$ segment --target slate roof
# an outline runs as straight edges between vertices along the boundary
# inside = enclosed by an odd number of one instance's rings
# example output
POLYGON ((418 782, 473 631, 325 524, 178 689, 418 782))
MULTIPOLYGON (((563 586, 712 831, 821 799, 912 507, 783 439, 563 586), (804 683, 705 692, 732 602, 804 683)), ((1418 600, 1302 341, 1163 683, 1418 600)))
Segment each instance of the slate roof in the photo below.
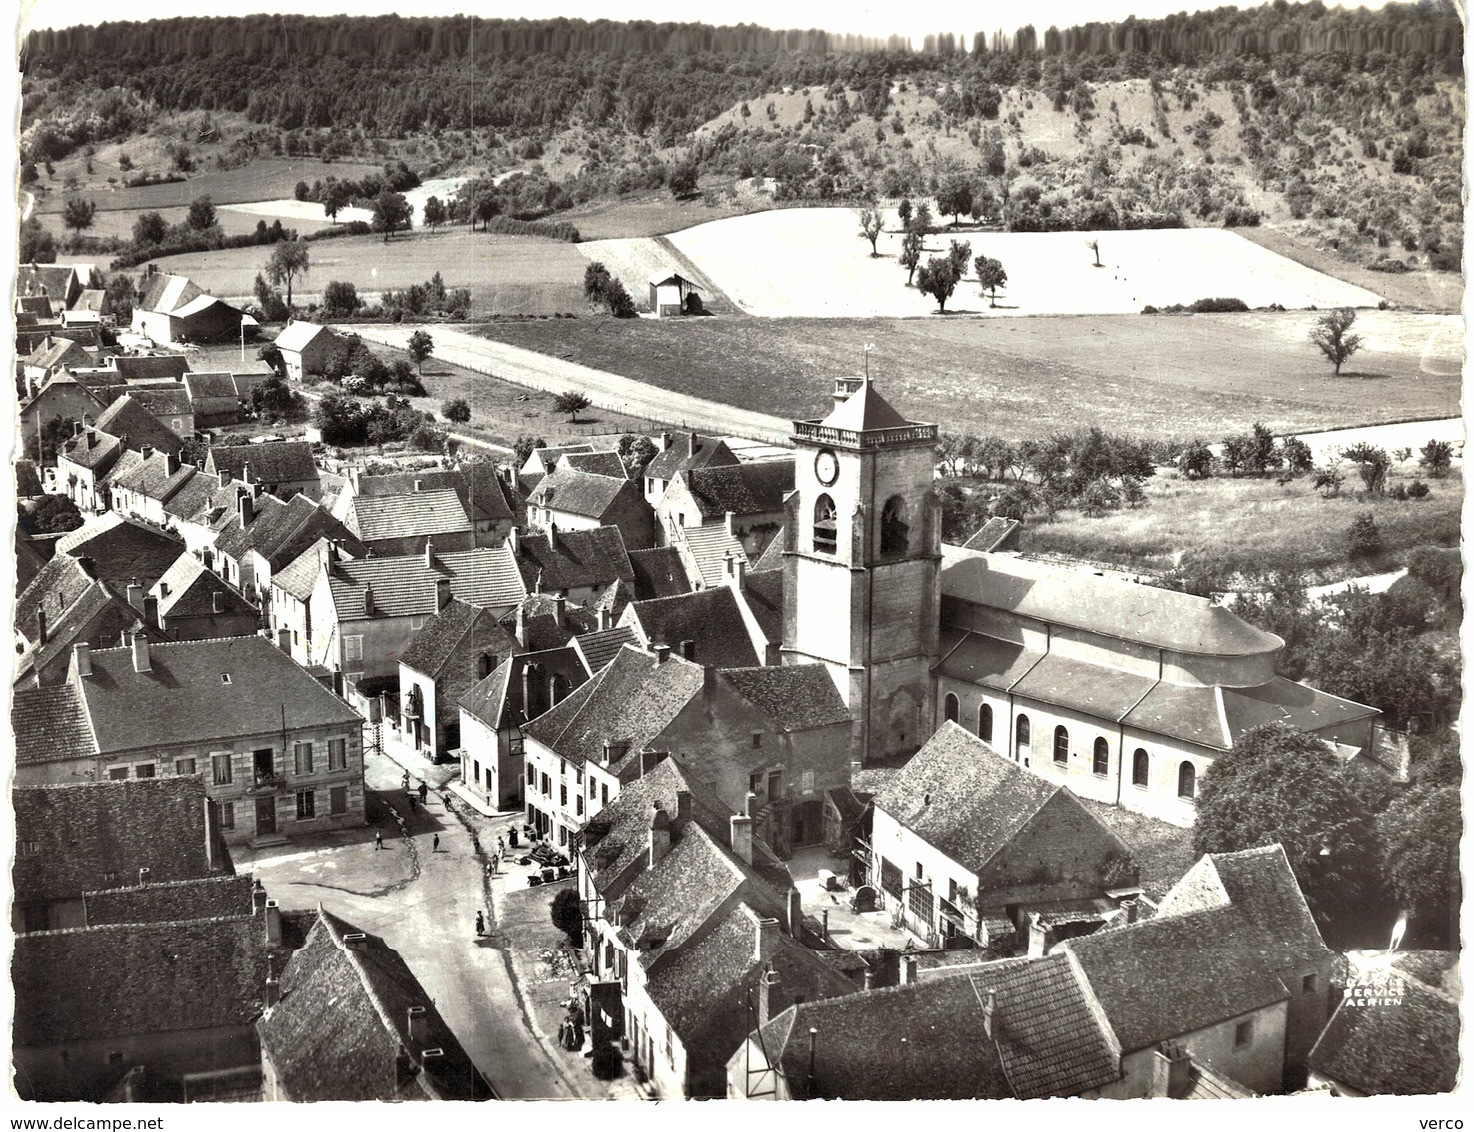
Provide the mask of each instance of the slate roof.
POLYGON ((750 703, 768 716, 781 729, 789 732, 851 722, 852 717, 826 666, 817 664, 744 668, 727 668, 719 671, 719 677, 750 703))
POLYGON ((459 698, 459 706, 492 729, 510 728, 523 722, 522 672, 529 665, 542 665, 546 671, 560 673, 568 677, 572 686, 577 687, 587 679, 588 673, 571 646, 515 654, 500 663, 490 675, 478 682, 459 698))
POLYGON ((180 463, 177 458, 163 452, 156 452, 146 457, 130 462, 125 469, 121 461, 108 480, 113 486, 135 492, 147 498, 166 502, 200 473, 194 465, 180 463), (172 472, 169 465, 171 458, 173 462, 172 472))
POLYGON ((650 461, 643 473, 644 477, 668 482, 674 480, 680 472, 695 468, 735 466, 738 460, 721 438, 688 432, 672 434, 671 442, 650 461))
POLYGON ((586 586, 602 588, 617 579, 634 584, 634 575, 620 529, 614 526, 603 526, 590 530, 558 530, 554 536, 529 534, 519 537, 516 558, 526 587, 531 591, 541 583, 541 591, 553 593, 586 586))
POLYGON ((474 462, 455 469, 425 469, 409 472, 379 475, 363 475, 358 478, 354 491, 355 497, 366 498, 414 494, 416 481, 420 483, 422 490, 453 490, 474 522, 511 521, 515 517, 501 488, 501 480, 494 466, 484 462, 474 462))
POLYGON ((158 612, 162 619, 210 616, 256 616, 257 610, 238 593, 186 551, 148 592, 158 600, 158 612), (219 612, 214 608, 215 594, 220 594, 221 608, 219 612))
POLYGON ((332 332, 325 326, 300 320, 293 320, 277 336, 275 343, 279 350, 299 353, 321 335, 325 333, 331 336, 332 332))
POLYGON ((569 453, 562 456, 559 461, 559 465, 591 474, 621 479, 627 478, 626 469, 619 455, 612 451, 595 451, 587 453, 569 453))
POLYGON ((184 548, 182 539, 111 512, 88 521, 84 526, 62 536, 56 542, 56 555, 86 556, 92 559, 94 575, 122 594, 130 582, 136 579, 146 588, 152 585, 173 563, 184 548))
POLYGON ((1056 567, 1019 558, 984 554, 943 544, 942 597, 1006 610, 1023 616, 1183 653, 1222 656, 1255 655, 1280 650, 1284 642, 1278 637, 1255 628, 1222 607, 1192 595, 1056 567))
POLYGON ((50 619, 45 644, 34 638, 15 664, 14 677, 18 681, 35 676, 42 679, 58 660, 64 665, 76 644, 86 642, 97 644, 117 644, 123 633, 143 625, 141 614, 104 583, 94 581, 61 614, 50 619))
POLYGON ((452 594, 458 599, 477 606, 500 607, 515 605, 525 597, 527 591, 510 547, 504 544, 498 547, 480 547, 465 551, 437 552, 435 558, 438 565, 450 573, 452 594))
POLYGON ((728 555, 745 563, 747 556, 740 542, 727 529, 724 523, 711 523, 696 527, 679 528, 677 538, 684 544, 702 584, 710 589, 721 586, 726 574, 726 560, 728 555))
POLYGON ((11 974, 15 993, 14 1043, 20 1048, 32 1048, 111 1038, 250 1025, 260 1011, 268 969, 264 930, 258 921, 242 918, 163 923, 114 925, 17 935, 11 974))
POLYGON ((253 895, 254 881, 250 874, 215 876, 93 891, 84 894, 87 925, 93 927, 105 924, 136 924, 225 917, 250 917, 253 913, 253 895))
POLYGON ((783 565, 783 555, 785 539, 785 527, 780 526, 757 559, 751 563, 749 574, 764 573, 781 570, 783 565))
POLYGON ((827 427, 859 432, 901 427, 911 424, 876 391, 873 383, 866 378, 859 388, 833 409, 820 423, 827 427))
POLYGON ((35 688, 16 688, 13 693, 11 719, 15 742, 16 765, 31 765, 85 757, 96 753, 96 744, 81 696, 72 685, 35 688))
POLYGON ((794 489, 795 461, 790 458, 743 463, 725 467, 707 467, 688 471, 685 475, 691 495, 698 505, 704 518, 722 518, 728 511, 740 516, 782 511, 784 496, 794 489))
POLYGON ((92 364, 92 357, 78 342, 67 338, 44 340, 38 348, 20 360, 25 365, 51 370, 64 365, 83 366, 92 364))
POLYGON ((109 366, 123 381, 130 382, 166 379, 177 380, 190 370, 188 359, 181 354, 115 354, 108 357, 109 366))
POLYGON ((81 435, 66 441, 60 453, 69 462, 83 468, 91 469, 99 473, 112 466, 122 449, 122 439, 91 429, 85 429, 81 435))
POLYGON ((320 910, 303 948, 293 953, 280 977, 280 1002, 264 1014, 257 1026, 264 1049, 287 1095, 296 1102, 425 1099, 486 1099, 491 1093, 425 990, 401 958, 377 936, 359 932, 353 925, 320 910), (408 1033, 408 1009, 414 1005, 425 1008, 425 1042, 415 1042, 408 1033), (442 1057, 424 1063, 419 1055, 427 1048, 441 1048, 442 1057), (343 939, 352 933, 366 936, 358 946, 350 948, 343 939))
POLYGON ((1156 678, 1072 658, 1061 654, 1050 652, 1041 657, 1035 665, 1011 686, 1014 693, 1112 720, 1119 720, 1128 714, 1157 683, 1156 678))
POLYGON ((704 676, 702 667, 672 658, 661 664, 655 658, 626 646, 612 661, 573 693, 523 728, 525 734, 577 765, 602 758, 604 740, 628 742, 630 752, 635 754, 657 737, 702 688, 704 676))
POLYGON ((310 444, 303 440, 287 440, 255 444, 211 446, 204 470, 213 476, 224 470, 232 479, 245 480, 248 466, 251 481, 272 484, 318 480, 318 474, 310 444))
POLYGON ((407 667, 437 679, 463 646, 469 649, 509 655, 516 642, 499 626, 495 612, 453 599, 433 617, 429 619, 400 657, 400 662, 407 667))
POLYGON ((103 753, 190 744, 325 725, 357 726, 362 718, 262 636, 235 638, 152 644, 149 671, 135 673, 130 648, 91 650, 92 674, 78 680, 100 749, 103 753))
POLYGON ((782 627, 784 592, 784 576, 782 571, 765 571, 757 574, 749 570, 743 582, 743 596, 765 639, 769 642, 779 642, 782 638, 782 627))
POLYGON ((164 501, 163 508, 165 514, 180 520, 192 520, 210 505, 212 499, 219 490, 218 479, 207 474, 197 474, 188 479, 170 499, 164 501))
POLYGON ((183 386, 188 393, 193 404, 203 400, 238 400, 245 392, 234 374, 227 372, 191 372, 183 375, 183 386))
POLYGON ((448 489, 423 491, 406 495, 354 498, 347 517, 347 526, 366 542, 385 539, 414 538, 473 531, 473 525, 456 493, 448 489))
POLYGON ((763 658, 758 656, 733 593, 728 587, 719 586, 674 597, 635 602, 629 607, 642 636, 650 645, 669 644, 675 652, 686 639, 696 642, 694 660, 699 664, 711 664, 725 668, 749 668, 759 666, 763 658))
POLYGON ((423 554, 403 556, 336 561, 330 565, 329 586, 339 621, 362 620, 385 616, 416 616, 436 613, 439 608, 439 581, 448 577, 444 571, 427 565, 423 554), (366 612, 364 606, 365 590, 372 588, 373 612, 366 612))
POLYGON ((1403 977, 1400 1000, 1391 1004, 1362 1005, 1349 999, 1341 1001, 1308 1057, 1311 1071, 1368 1095, 1424 1095, 1453 1092, 1460 1068, 1460 1003, 1455 997, 1412 976, 1403 977))
POLYGON ((528 506, 594 519, 601 519, 612 510, 621 493, 637 494, 631 482, 623 477, 594 474, 560 463, 538 483, 528 497, 528 506))
POLYGON ((142 404, 128 394, 122 394, 97 417, 96 430, 125 440, 127 448, 140 451, 144 445, 150 445, 157 449, 179 453, 182 440, 144 408, 142 404))
POLYGON ((130 388, 128 395, 153 416, 160 419, 172 416, 186 417, 193 415, 193 408, 188 391, 182 385, 174 386, 167 385, 147 386, 139 385, 130 388))
POLYGON ((673 596, 690 592, 691 587, 678 551, 673 547, 667 546, 648 549, 628 551, 628 556, 634 577, 633 581, 635 600, 646 600, 654 598, 673 596))

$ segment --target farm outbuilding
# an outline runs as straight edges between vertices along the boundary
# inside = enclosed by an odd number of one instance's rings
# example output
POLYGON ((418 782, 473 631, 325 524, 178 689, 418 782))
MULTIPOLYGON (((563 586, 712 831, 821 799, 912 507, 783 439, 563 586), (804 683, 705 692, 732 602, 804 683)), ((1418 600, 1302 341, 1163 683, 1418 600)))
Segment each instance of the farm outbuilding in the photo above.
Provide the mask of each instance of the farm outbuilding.
POLYGON ((695 294, 699 289, 689 280, 675 272, 658 272, 649 277, 649 297, 650 307, 656 317, 684 314, 699 309, 700 297, 695 294))
POLYGON ((299 381, 307 374, 322 374, 328 358, 339 343, 338 337, 327 327, 299 320, 291 322, 278 336, 275 342, 281 355, 288 380, 299 381))
POLYGON ((242 330, 243 312, 204 292, 185 277, 154 272, 150 272, 144 285, 143 299, 134 308, 132 330, 161 343, 195 343, 214 342, 234 339, 242 330))

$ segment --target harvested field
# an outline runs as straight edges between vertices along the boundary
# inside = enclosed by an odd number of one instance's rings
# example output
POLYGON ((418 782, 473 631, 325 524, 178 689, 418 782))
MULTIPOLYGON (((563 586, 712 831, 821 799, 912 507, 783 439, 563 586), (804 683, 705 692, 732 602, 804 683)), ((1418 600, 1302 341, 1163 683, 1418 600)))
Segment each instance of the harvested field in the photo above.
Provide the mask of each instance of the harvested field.
POLYGON ((887 397, 912 419, 941 422, 946 429, 1022 439, 1089 424, 1141 436, 1203 435, 1214 440, 1261 420, 1278 434, 1410 419, 1446 418, 1459 414, 1462 326, 1456 317, 1368 311, 1356 323, 1368 344, 1346 369, 1362 376, 1337 376, 1304 337, 1315 316, 1307 312, 1180 316, 1094 316, 985 320, 886 319, 882 320, 679 319, 502 321, 477 328, 485 336, 669 389, 789 418, 812 416, 825 408, 834 376, 861 372, 865 343, 875 343, 869 366, 887 397))
MULTIPOLYGON (((955 238, 970 241, 972 257, 984 253, 1003 262, 1009 278, 995 310, 980 292, 971 263, 948 306, 949 313, 1000 316, 1027 314, 1138 313, 1147 305, 1162 307, 1209 297, 1238 298, 1251 307, 1376 306, 1379 295, 1305 267, 1225 230, 1201 228, 1127 232, 1008 233, 960 230, 955 238), (1101 267, 1087 243, 1099 241, 1101 267)), ((694 261, 743 310, 759 316, 828 318, 921 316, 936 312, 936 302, 905 284, 905 270, 897 261, 901 240, 895 213, 888 211, 876 259, 859 233, 856 209, 779 209, 701 225, 672 235, 671 242, 694 261)), ((928 237, 923 258, 945 254, 954 234, 947 228, 928 237)))
POLYGON ((677 272, 697 285, 705 308, 715 313, 729 313, 731 305, 705 274, 672 247, 668 239, 661 237, 637 237, 594 241, 575 245, 583 256, 591 262, 600 262, 624 285, 639 310, 650 310, 648 287, 649 278, 655 273, 677 272))

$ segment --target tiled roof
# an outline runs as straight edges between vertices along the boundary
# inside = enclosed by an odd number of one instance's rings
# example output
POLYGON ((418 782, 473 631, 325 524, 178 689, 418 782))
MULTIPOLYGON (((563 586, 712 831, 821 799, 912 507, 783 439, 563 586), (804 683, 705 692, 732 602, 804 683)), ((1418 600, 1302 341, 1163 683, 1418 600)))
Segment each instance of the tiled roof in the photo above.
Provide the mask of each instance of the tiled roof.
POLYGON ((238 400, 243 394, 241 386, 234 374, 226 372, 213 373, 190 372, 183 375, 183 384, 190 397, 192 404, 205 400, 229 399, 238 400))
POLYGON ((1046 654, 1012 686, 1013 693, 1111 720, 1120 720, 1156 685, 1156 678, 1092 663, 1051 652, 1046 654))
POLYGON ((123 381, 130 382, 164 379, 179 379, 190 369, 186 356, 175 354, 115 354, 108 357, 109 366, 123 381))
POLYGON ((325 326, 300 320, 293 320, 278 335, 274 343, 281 351, 299 352, 308 346, 320 335, 325 333, 331 336, 332 332, 325 326))
POLYGON ((494 611, 453 600, 426 622, 400 657, 400 662, 407 667, 437 679, 449 663, 463 651, 506 656, 516 647, 515 641, 498 624, 494 611))
POLYGON ((602 588, 615 579, 634 582, 634 575, 620 530, 614 526, 603 526, 589 530, 560 530, 554 535, 526 535, 520 537, 516 555, 525 585, 530 591, 540 583, 542 591, 552 593, 588 586, 602 588))
POLYGON ((122 439, 88 428, 81 435, 66 441, 61 451, 61 456, 71 463, 83 468, 101 471, 111 466, 117 459, 122 447, 122 439))
POLYGON ((694 468, 736 466, 738 459, 720 438, 685 432, 672 434, 671 443, 654 457, 643 472, 644 477, 668 482, 674 480, 680 472, 694 468))
POLYGON ((36 350, 22 359, 24 364, 50 370, 65 364, 77 366, 92 364, 92 358, 80 344, 71 339, 59 338, 45 342, 36 350))
POLYGON ((634 588, 635 600, 646 600, 654 598, 673 596, 690 592, 691 587, 677 549, 668 546, 631 551, 627 554, 634 574, 634 588))
POLYGON ((784 573, 780 570, 771 570, 758 573, 749 570, 743 582, 743 598, 768 643, 781 641, 784 595, 784 573))
POLYGON ((727 900, 740 891, 748 879, 736 858, 698 823, 691 823, 654 867, 640 872, 631 882, 621 898, 622 911, 631 918, 620 928, 620 935, 640 952, 639 961, 648 968, 665 954, 675 952, 706 925, 727 900))
POLYGON ((195 474, 163 505, 164 513, 179 520, 192 520, 210 505, 212 499, 219 490, 218 479, 207 474, 195 474))
POLYGON ((354 498, 347 519, 347 526, 366 542, 384 539, 412 538, 473 531, 473 525, 456 493, 448 488, 404 495, 354 498))
POLYGON ((294 952, 280 978, 280 1001, 257 1023, 264 1055, 268 1057, 286 1094, 295 1102, 393 1100, 417 1098, 485 1099, 490 1093, 429 995, 400 957, 379 938, 321 910, 303 948, 294 952), (422 1043, 410 1037, 408 1015, 411 1006, 425 1009, 425 1037, 422 1043), (422 1063, 421 1052, 439 1047, 442 1057, 422 1063), (356 945, 345 943, 345 935, 364 935, 356 945))
MULTIPOLYGON (((585 832, 586 859, 591 881, 599 893, 607 899, 617 899, 634 874, 633 868, 646 861, 652 804, 664 808, 675 824, 678 792, 686 789, 692 796, 692 819, 718 838, 729 825, 730 813, 704 791, 694 790, 685 773, 675 761, 666 758, 641 777, 624 785, 617 796, 586 824, 585 832)), ((683 830, 673 826, 672 834, 677 837, 683 830)))
POLYGON ((369 619, 382 616, 404 616, 434 614, 439 608, 439 582, 448 578, 445 573, 426 564, 424 554, 335 562, 330 567, 329 584, 338 619, 342 621, 369 619), (372 590, 372 610, 365 610, 364 599, 366 590, 372 590))
POLYGON ((501 489, 501 480, 496 467, 488 462, 473 462, 454 469, 425 469, 408 472, 380 475, 363 475, 358 478, 354 495, 364 498, 414 494, 417 481, 422 491, 449 489, 455 491, 469 516, 476 522, 508 521, 515 518, 501 489))
POLYGON ((15 756, 17 765, 28 765, 80 758, 95 754, 96 745, 82 699, 74 687, 64 684, 55 687, 16 688, 13 693, 11 720, 15 739, 15 756))
POLYGON ((601 519, 611 511, 621 493, 637 495, 632 483, 622 477, 599 475, 560 464, 540 481, 530 495, 528 501, 530 506, 592 519, 601 519))
POLYGON ((1205 1065, 1192 1060, 1189 1070, 1187 1087, 1177 1099, 1192 1100, 1229 1100, 1250 1098, 1257 1095, 1236 1081, 1216 1073, 1205 1065))
POLYGON ((253 913, 253 896, 254 880, 250 874, 214 876, 157 883, 151 879, 147 885, 86 892, 85 907, 88 926, 128 923, 135 924, 224 917, 250 917, 253 913))
POLYGON ((140 451, 144 445, 150 445, 157 449, 179 453, 182 445, 181 439, 128 394, 116 398, 97 418, 96 427, 98 431, 124 439, 128 448, 140 451))
POLYGON ((159 386, 135 386, 130 389, 128 395, 152 415, 161 420, 170 416, 178 416, 182 417, 192 415, 193 409, 189 394, 183 386, 157 385, 159 386))
POLYGON ((492 673, 469 689, 459 700, 459 706, 477 719, 494 729, 508 728, 522 723, 524 702, 522 680, 524 670, 531 665, 541 666, 545 673, 558 673, 568 679, 571 687, 579 687, 589 676, 573 647, 565 646, 546 650, 518 653, 501 662, 492 673))
POLYGON ((110 512, 59 538, 56 544, 56 554, 92 558, 94 575, 119 593, 125 592, 129 583, 136 580, 148 588, 173 564, 184 547, 182 539, 110 512))
POLYGON ((596 475, 621 479, 627 477, 623 462, 616 452, 608 451, 596 451, 588 453, 570 453, 560 457, 559 464, 579 471, 596 475))
POLYGON ((535 449, 523 467, 529 471, 537 470, 541 464, 540 472, 545 473, 550 471, 566 453, 587 453, 595 450, 592 444, 581 442, 572 444, 535 449))
POLYGON ((180 618, 215 615, 226 616, 255 616, 256 608, 186 551, 149 591, 158 601, 158 611, 161 618, 180 618), (221 609, 215 610, 215 594, 220 594, 221 609))
POLYGON ((150 670, 136 673, 130 648, 92 650, 92 675, 78 680, 101 752, 167 747, 317 726, 362 724, 361 717, 267 640, 258 636, 155 644, 149 649, 150 670))
MULTIPOLYGON (((1453 1092, 1460 1070, 1460 1006, 1458 998, 1408 975, 1401 979, 1401 994, 1387 993, 1397 1002, 1366 1004, 1348 999, 1341 1002, 1308 1057, 1311 1071, 1368 1095, 1423 1095, 1453 1092)), ((1380 988, 1371 983, 1365 994, 1376 997, 1380 988)))
POLYGON ((850 722, 852 717, 826 666, 817 664, 721 669, 718 676, 785 731, 796 731, 850 722))
POLYGON ((596 615, 582 606, 565 602, 561 624, 557 615, 557 600, 552 594, 533 594, 526 596, 515 609, 500 619, 503 627, 516 632, 520 617, 521 629, 517 634, 527 650, 538 651, 560 648, 569 644, 573 637, 594 631, 597 625, 596 615))
POLYGON ((1224 608, 1196 596, 1000 555, 989 555, 943 545, 942 592, 944 597, 1005 610, 1024 616, 1178 652, 1223 656, 1255 655, 1279 650, 1283 640, 1251 626, 1224 608))
POLYGON ((69 293, 78 282, 75 269, 71 265, 33 264, 19 265, 16 283, 17 292, 21 295, 41 295, 44 287, 45 295, 60 307, 64 307, 69 293))
POLYGON ((223 470, 233 479, 245 480, 248 468, 250 481, 271 484, 318 480, 318 474, 309 442, 301 440, 287 440, 255 444, 211 446, 204 470, 213 475, 223 470))
POLYGON ((724 523, 711 523, 696 527, 679 528, 676 536, 684 546, 703 585, 709 588, 720 587, 726 574, 726 560, 729 555, 735 560, 747 563, 747 556, 740 542, 729 532, 724 523))
POLYGON ((167 502, 200 473, 194 465, 180 463, 177 457, 165 452, 156 452, 145 458, 140 458, 124 469, 121 461, 108 480, 115 487, 135 492, 147 498, 167 502))
POLYGON ((910 423, 877 392, 872 382, 867 379, 850 395, 822 420, 822 424, 827 427, 858 432, 903 427, 910 423))
POLYGON ((42 567, 31 583, 18 595, 13 626, 16 632, 34 642, 38 632, 37 612, 44 610, 49 624, 53 622, 93 584, 94 580, 77 558, 64 552, 55 554, 42 567))
POLYGON ((138 305, 141 310, 169 313, 183 306, 205 293, 184 276, 158 273, 149 277, 138 305))
POLYGON ((75 644, 86 642, 98 645, 118 643, 123 633, 144 624, 141 614, 104 583, 93 581, 61 615, 50 619, 47 639, 44 644, 34 639, 17 662, 14 675, 17 680, 43 674, 58 661, 65 663, 75 644))
POLYGON ((672 658, 661 664, 652 657, 627 646, 603 669, 557 705, 528 724, 523 731, 563 757, 577 764, 601 758, 605 740, 628 742, 630 752, 637 753, 659 735, 703 686, 703 668, 672 658))
POLYGON ((590 672, 597 672, 612 660, 626 644, 639 648, 639 640, 634 628, 627 626, 617 626, 609 629, 598 631, 574 638, 573 645, 583 657, 590 672))
POLYGON ((36 543, 18 531, 14 544, 16 567, 15 581, 17 593, 23 593, 40 573, 46 563, 36 543))
POLYGON ((712 664, 720 667, 743 668, 757 667, 763 658, 758 657, 732 591, 724 585, 674 597, 632 603, 630 608, 643 638, 651 645, 668 644, 675 652, 686 639, 695 642, 694 660, 699 664, 712 664))
POLYGON ((782 511, 784 495, 794 490, 794 459, 779 459, 737 464, 729 467, 710 467, 695 469, 685 473, 691 494, 706 518, 721 518, 728 511, 740 516, 782 511))
POLYGON ((451 575, 451 593, 458 599, 477 606, 502 607, 515 605, 526 596, 526 588, 510 547, 505 544, 498 547, 479 547, 466 551, 436 552, 436 563, 451 575))
POLYGON ((163 1034, 249 1025, 260 1012, 268 969, 264 929, 254 918, 102 926, 27 934, 16 937, 12 974, 15 996, 14 1042, 22 1049, 158 1033, 163 1034))

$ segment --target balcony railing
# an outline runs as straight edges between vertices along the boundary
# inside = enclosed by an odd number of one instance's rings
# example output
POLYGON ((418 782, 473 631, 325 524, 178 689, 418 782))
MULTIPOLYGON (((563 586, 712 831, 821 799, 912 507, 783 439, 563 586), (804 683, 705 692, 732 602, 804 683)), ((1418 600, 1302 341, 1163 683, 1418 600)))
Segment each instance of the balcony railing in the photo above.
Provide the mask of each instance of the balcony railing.
POLYGON ((818 421, 795 421, 795 439, 849 448, 866 449, 913 443, 936 443, 938 430, 936 425, 919 423, 874 430, 858 431, 827 426, 818 421))

